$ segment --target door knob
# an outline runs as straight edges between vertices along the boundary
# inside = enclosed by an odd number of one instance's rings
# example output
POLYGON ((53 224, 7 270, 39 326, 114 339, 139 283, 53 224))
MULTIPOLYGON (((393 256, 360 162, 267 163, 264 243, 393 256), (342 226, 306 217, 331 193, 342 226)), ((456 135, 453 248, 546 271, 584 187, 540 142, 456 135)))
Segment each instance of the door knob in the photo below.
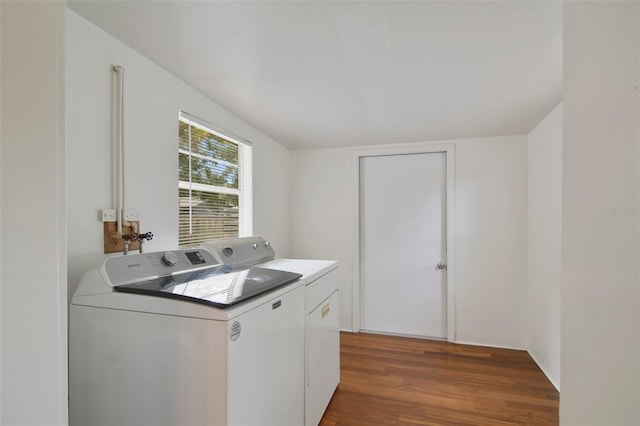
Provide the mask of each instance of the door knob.
POLYGON ((436 269, 443 270, 443 269, 447 269, 447 265, 444 263, 441 262, 436 265, 436 269))

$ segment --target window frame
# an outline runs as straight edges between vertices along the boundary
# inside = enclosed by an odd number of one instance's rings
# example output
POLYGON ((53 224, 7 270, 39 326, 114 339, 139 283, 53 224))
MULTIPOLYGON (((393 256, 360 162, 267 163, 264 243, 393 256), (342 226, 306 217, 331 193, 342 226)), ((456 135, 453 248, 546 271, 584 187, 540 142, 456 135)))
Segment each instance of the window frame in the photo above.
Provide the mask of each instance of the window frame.
POLYGON ((253 231, 252 192, 252 143, 212 124, 183 111, 179 111, 178 118, 178 128, 182 121, 189 126, 189 150, 183 149, 180 145, 180 132, 178 132, 178 160, 183 155, 187 155, 189 162, 188 181, 182 180, 178 172, 178 244, 180 248, 188 248, 198 246, 203 241, 219 238, 227 238, 251 236, 253 231), (195 191, 216 194, 234 195, 238 197, 238 235, 213 235, 194 234, 193 225, 193 198, 191 194, 195 191), (214 161, 225 166, 237 168, 238 182, 238 187, 234 188, 203 183, 193 182, 191 164, 192 158, 197 158, 207 161, 214 161), (192 126, 238 146, 238 164, 221 159, 192 152, 192 141, 191 130, 192 126), (182 211, 180 190, 189 191, 188 199, 189 205, 189 233, 185 236, 180 225, 182 216, 182 211))

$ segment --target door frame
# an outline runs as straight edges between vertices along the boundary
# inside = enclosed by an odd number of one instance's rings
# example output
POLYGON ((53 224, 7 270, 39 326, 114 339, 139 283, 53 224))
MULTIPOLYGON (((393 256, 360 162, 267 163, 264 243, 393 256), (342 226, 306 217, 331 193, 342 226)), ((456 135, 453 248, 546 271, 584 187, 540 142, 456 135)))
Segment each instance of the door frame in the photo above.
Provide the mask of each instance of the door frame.
POLYGON ((447 319, 447 341, 455 342, 455 309, 456 305, 455 288, 455 144, 413 144, 409 145, 376 147, 355 150, 352 154, 352 176, 354 199, 354 206, 352 219, 354 232, 352 242, 353 257, 352 268, 352 330, 358 333, 361 329, 361 309, 362 291, 360 245, 360 159, 364 157, 412 154, 439 153, 445 153, 446 159, 446 250, 443 261, 448 265, 445 271, 445 279, 447 319))

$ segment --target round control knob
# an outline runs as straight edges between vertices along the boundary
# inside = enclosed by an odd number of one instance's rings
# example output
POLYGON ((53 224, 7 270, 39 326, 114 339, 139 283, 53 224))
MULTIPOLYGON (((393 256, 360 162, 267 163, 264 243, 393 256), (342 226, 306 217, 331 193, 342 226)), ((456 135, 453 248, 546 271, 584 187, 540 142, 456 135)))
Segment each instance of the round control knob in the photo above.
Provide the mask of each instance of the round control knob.
POLYGON ((223 248, 222 252, 225 256, 230 257, 232 256, 234 252, 232 248, 227 246, 223 248))
POLYGON ((178 257, 172 252, 165 252, 162 258, 163 263, 164 263, 168 266, 174 266, 178 261, 178 257))

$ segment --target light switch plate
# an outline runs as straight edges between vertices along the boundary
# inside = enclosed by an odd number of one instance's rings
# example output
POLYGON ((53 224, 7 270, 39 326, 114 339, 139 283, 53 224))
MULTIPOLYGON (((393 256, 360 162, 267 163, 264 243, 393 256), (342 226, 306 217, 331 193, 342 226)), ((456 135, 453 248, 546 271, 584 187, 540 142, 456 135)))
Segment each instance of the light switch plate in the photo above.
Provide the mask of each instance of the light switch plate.
POLYGON ((103 222, 115 222, 116 220, 116 210, 114 209, 102 209, 99 213, 98 218, 103 222))

